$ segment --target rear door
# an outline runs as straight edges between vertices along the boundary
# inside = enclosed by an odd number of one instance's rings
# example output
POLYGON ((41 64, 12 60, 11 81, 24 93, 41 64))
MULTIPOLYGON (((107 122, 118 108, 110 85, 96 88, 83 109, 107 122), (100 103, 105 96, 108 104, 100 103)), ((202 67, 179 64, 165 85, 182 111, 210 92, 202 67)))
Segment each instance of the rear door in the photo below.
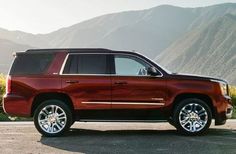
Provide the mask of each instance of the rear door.
POLYGON ((61 72, 62 84, 62 90, 70 95, 73 100, 76 109, 85 110, 90 110, 88 109, 94 110, 94 109, 98 110, 109 109, 111 108, 111 79, 109 74, 110 70, 108 63, 108 55, 104 54, 88 53, 90 54, 83 53, 75 54, 68 54, 63 71, 61 72))

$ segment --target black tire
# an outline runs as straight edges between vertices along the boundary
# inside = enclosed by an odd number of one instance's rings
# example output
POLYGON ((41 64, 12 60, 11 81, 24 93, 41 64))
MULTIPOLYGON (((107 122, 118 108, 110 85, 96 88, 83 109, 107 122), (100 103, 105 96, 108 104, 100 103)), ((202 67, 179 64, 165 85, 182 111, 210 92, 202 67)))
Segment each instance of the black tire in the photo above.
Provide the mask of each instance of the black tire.
POLYGON ((76 122, 74 115, 72 119, 71 126, 75 123, 75 120, 76 122))
MULTIPOLYGON (((68 131, 72 123, 72 114, 70 108, 65 104, 66 103, 60 100, 52 99, 51 100, 47 100, 41 103, 36 109, 34 113, 34 118, 33 116, 35 126, 38 131, 44 136, 49 137, 56 137, 61 136, 67 131, 68 131), (51 133, 47 132, 40 126, 39 121, 39 115, 42 110, 46 108, 44 107, 48 107, 49 106, 57 106, 59 109, 59 111, 63 111, 64 115, 66 118, 67 119, 63 121, 63 125, 62 129, 58 132, 53 132, 51 133)), ((58 123, 57 119, 55 123, 57 123, 58 125, 58 123)), ((54 127, 51 128, 54 130, 54 127)))
POLYGON ((172 117, 167 120, 169 124, 176 128, 176 126, 175 122, 172 117))
POLYGON ((200 99, 194 98, 188 98, 184 100, 183 100, 175 107, 174 111, 173 118, 175 122, 174 123, 177 129, 181 134, 186 135, 201 135, 205 133, 207 131, 211 124, 212 118, 212 113, 210 108, 207 104, 207 103, 200 99), (180 119, 184 118, 183 117, 187 120, 183 122, 181 126, 180 122, 180 119), (189 109, 187 113, 189 114, 185 114, 187 109, 189 109), (202 121, 200 120, 204 121, 203 123, 198 121, 202 121), (197 125, 198 127, 199 130, 197 130, 197 125), (188 130, 188 125, 190 130, 188 130), (201 115, 202 116, 197 116, 197 115, 201 115), (191 129, 195 128, 194 129, 194 130, 191 129), (190 106, 190 110, 189 108, 190 106))

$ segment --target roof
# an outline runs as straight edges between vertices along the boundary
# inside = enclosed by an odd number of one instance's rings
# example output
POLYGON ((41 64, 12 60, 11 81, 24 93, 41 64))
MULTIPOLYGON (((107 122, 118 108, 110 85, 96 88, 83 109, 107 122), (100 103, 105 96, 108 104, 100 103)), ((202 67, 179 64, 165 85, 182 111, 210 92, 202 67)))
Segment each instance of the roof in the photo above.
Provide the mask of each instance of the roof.
POLYGON ((94 51, 92 52, 97 51, 109 52, 112 50, 101 48, 50 48, 48 49, 29 49, 25 52, 29 52, 27 53, 32 52, 83 52, 94 51))
POLYGON ((60 52, 75 53, 82 53, 80 52, 84 53, 83 52, 89 53, 93 52, 106 53, 115 52, 119 52, 134 53, 130 51, 118 51, 102 48, 56 48, 52 49, 52 48, 50 49, 30 49, 25 52, 26 53, 45 53, 60 52))

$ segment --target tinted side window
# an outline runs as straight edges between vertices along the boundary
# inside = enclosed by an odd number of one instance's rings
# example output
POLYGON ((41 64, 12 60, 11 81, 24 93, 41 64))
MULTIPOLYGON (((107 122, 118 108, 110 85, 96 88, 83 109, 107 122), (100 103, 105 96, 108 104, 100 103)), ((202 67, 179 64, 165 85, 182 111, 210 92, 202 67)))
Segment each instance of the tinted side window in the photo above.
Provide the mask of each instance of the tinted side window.
POLYGON ((64 69, 63 74, 109 74, 109 69, 107 64, 108 60, 108 56, 104 54, 71 54, 73 55, 69 55, 69 56, 64 69))
POLYGON ((41 74, 45 72, 49 66, 54 56, 54 54, 50 53, 46 53, 42 54, 23 54, 17 55, 17 57, 15 59, 10 72, 10 75, 36 75, 41 74))
POLYGON ((138 58, 134 57, 135 56, 123 55, 115 55, 115 73, 118 75, 136 76, 146 76, 147 74, 147 68, 150 67, 148 64, 138 58))

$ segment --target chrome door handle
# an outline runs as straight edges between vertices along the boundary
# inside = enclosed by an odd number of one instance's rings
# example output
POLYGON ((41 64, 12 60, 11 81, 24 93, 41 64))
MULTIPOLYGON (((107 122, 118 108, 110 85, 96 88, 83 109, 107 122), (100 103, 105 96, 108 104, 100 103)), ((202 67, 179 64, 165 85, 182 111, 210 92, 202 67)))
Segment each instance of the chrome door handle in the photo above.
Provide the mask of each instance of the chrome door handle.
POLYGON ((73 80, 67 80, 66 83, 71 84, 79 83, 79 81, 73 80))
POLYGON ((119 85, 123 85, 128 83, 125 81, 117 81, 113 84, 119 85))

